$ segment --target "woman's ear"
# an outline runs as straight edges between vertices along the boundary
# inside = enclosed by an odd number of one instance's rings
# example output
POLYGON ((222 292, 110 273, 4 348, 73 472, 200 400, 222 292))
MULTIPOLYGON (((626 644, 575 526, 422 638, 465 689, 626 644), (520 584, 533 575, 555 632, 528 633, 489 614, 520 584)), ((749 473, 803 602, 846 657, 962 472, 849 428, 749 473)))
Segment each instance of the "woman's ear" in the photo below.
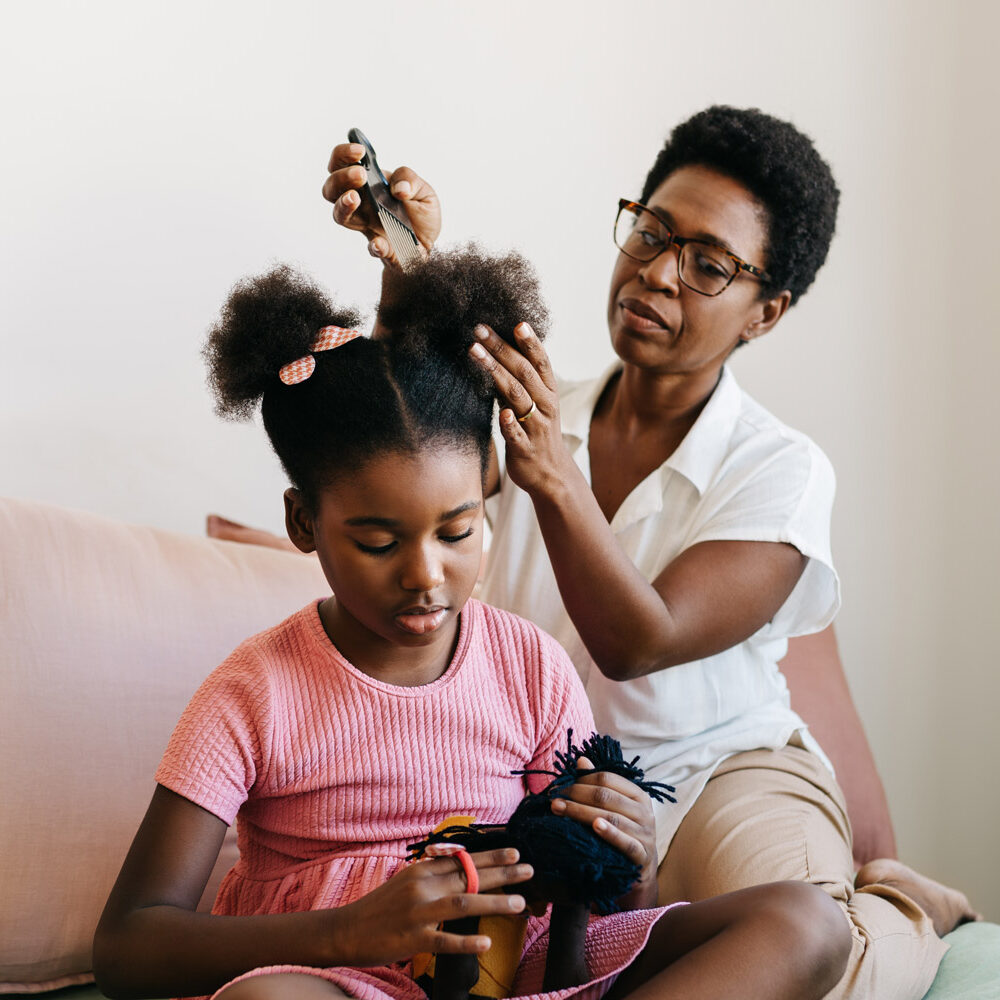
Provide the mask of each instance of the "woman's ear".
POLYGON ((761 301, 759 310, 755 311, 755 317, 749 324, 740 339, 746 342, 754 339, 770 331, 777 323, 784 314, 790 305, 791 295, 790 291, 785 290, 774 297, 761 301))
POLYGON ((284 492, 285 520, 286 530, 289 538, 296 548, 305 553, 314 552, 316 548, 314 537, 314 527, 312 515, 303 500, 301 492, 295 488, 289 488, 284 492))

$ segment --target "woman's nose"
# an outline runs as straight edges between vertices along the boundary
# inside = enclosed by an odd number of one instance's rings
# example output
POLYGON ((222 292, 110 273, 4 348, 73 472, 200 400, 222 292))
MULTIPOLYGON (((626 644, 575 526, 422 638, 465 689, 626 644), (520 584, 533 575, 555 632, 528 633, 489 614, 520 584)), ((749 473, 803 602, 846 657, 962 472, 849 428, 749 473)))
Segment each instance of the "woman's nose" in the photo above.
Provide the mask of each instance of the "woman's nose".
POLYGON ((671 294, 677 294, 680 286, 679 275, 679 265, 680 249, 675 245, 670 245, 652 260, 647 262, 640 267, 639 274, 641 280, 649 288, 671 294))
POLYGON ((404 565, 400 577, 400 585, 405 591, 428 592, 444 583, 444 574, 443 565, 431 545, 415 547, 404 565))

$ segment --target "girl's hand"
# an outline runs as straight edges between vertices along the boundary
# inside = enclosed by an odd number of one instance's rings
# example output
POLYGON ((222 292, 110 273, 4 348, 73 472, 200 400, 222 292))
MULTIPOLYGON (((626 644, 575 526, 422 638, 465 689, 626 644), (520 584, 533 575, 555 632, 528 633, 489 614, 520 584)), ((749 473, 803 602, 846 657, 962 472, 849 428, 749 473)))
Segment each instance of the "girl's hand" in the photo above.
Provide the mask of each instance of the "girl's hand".
POLYGON ((530 495, 544 494, 569 481, 564 470, 574 465, 562 439, 556 381, 546 352, 529 325, 522 322, 513 330, 518 349, 511 346, 486 326, 478 326, 475 332, 480 341, 469 349, 471 356, 493 379, 501 396, 508 404, 500 413, 500 427, 506 443, 506 465, 511 479, 530 495))
POLYGON ((423 953, 479 954, 489 949, 491 942, 487 936, 446 933, 438 929, 439 923, 463 917, 520 913, 525 907, 524 896, 489 891, 529 880, 533 874, 532 866, 518 863, 518 852, 513 848, 470 854, 479 874, 480 892, 474 895, 467 893, 465 876, 458 861, 450 857, 424 859, 406 866, 381 886, 360 899, 337 910, 338 922, 350 940, 337 943, 337 954, 341 956, 345 944, 351 961, 337 963, 363 967, 385 965, 423 953))
MULTIPOLYGON (((618 903, 624 909, 649 908, 657 904, 657 853, 654 814, 649 796, 628 779, 614 773, 601 771, 583 777, 568 789, 567 797, 553 799, 552 812, 561 815, 567 815, 589 826, 601 837, 641 868, 640 879, 618 903)), ((581 758, 578 767, 593 768, 586 758, 581 758)))
MULTIPOLYGON (((372 206, 360 196, 366 181, 365 169, 359 165, 365 153, 364 147, 355 143, 343 143, 334 147, 328 165, 329 175, 323 186, 323 197, 334 204, 333 219, 343 227, 364 233, 369 242, 368 247, 370 254, 388 263, 397 263, 388 240, 372 206)), ((402 202, 415 235, 425 250, 429 252, 438 238, 441 227, 440 206, 434 189, 406 166, 386 174, 391 193, 402 202)))

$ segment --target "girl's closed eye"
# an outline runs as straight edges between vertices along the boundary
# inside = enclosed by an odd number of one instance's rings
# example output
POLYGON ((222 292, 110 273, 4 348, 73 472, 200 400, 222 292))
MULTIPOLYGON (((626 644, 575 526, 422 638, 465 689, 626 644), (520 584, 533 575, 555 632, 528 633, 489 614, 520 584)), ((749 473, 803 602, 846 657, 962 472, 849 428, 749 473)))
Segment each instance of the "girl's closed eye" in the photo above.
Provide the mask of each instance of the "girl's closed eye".
POLYGON ((368 554, 377 555, 383 555, 389 553, 397 544, 395 540, 382 544, 375 544, 377 545, 363 543, 354 539, 355 546, 361 551, 368 554))
POLYGON ((439 536, 442 541, 451 544, 457 543, 472 536, 475 528, 474 523, 464 530, 459 530, 454 533, 443 533, 439 536))

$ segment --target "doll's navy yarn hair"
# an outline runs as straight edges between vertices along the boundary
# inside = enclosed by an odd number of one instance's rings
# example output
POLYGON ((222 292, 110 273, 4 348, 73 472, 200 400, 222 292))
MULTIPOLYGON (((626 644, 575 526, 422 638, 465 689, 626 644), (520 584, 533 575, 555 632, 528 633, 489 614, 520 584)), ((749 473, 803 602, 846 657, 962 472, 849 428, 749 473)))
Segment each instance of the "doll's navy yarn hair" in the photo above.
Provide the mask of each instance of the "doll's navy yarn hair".
POLYGON ((219 414, 234 419, 249 419, 259 403, 267 434, 289 478, 313 507, 320 491, 340 475, 356 470, 374 455, 394 451, 411 454, 430 444, 449 443, 477 453, 485 474, 495 393, 491 379, 466 356, 476 323, 485 323, 511 343, 514 325, 525 320, 543 338, 548 320, 532 266, 520 255, 491 256, 474 246, 436 253, 415 267, 387 273, 379 313, 379 339, 360 337, 334 349, 315 354, 315 370, 305 381, 289 386, 278 378, 281 367, 311 353, 310 346, 323 326, 358 328, 359 313, 338 306, 309 278, 284 265, 234 286, 204 349, 219 414))
POLYGON ((628 762, 623 759, 619 742, 612 737, 593 734, 579 747, 574 745, 569 729, 566 752, 557 751, 553 770, 526 770, 513 773, 552 775, 552 781, 540 792, 526 794, 505 825, 475 824, 468 826, 452 826, 431 834, 425 840, 409 846, 411 857, 420 857, 431 843, 457 842, 471 851, 483 851, 506 847, 517 847, 522 862, 532 865, 535 872, 532 882, 541 897, 551 898, 551 889, 557 886, 560 896, 570 902, 589 905, 602 915, 618 910, 616 902, 639 878, 640 868, 578 820, 552 814, 551 799, 559 797, 575 782, 592 771, 611 771, 631 780, 655 800, 677 801, 669 794, 675 788, 659 782, 647 782, 636 758, 628 762), (581 757, 586 757, 594 766, 592 770, 579 767, 581 757))

